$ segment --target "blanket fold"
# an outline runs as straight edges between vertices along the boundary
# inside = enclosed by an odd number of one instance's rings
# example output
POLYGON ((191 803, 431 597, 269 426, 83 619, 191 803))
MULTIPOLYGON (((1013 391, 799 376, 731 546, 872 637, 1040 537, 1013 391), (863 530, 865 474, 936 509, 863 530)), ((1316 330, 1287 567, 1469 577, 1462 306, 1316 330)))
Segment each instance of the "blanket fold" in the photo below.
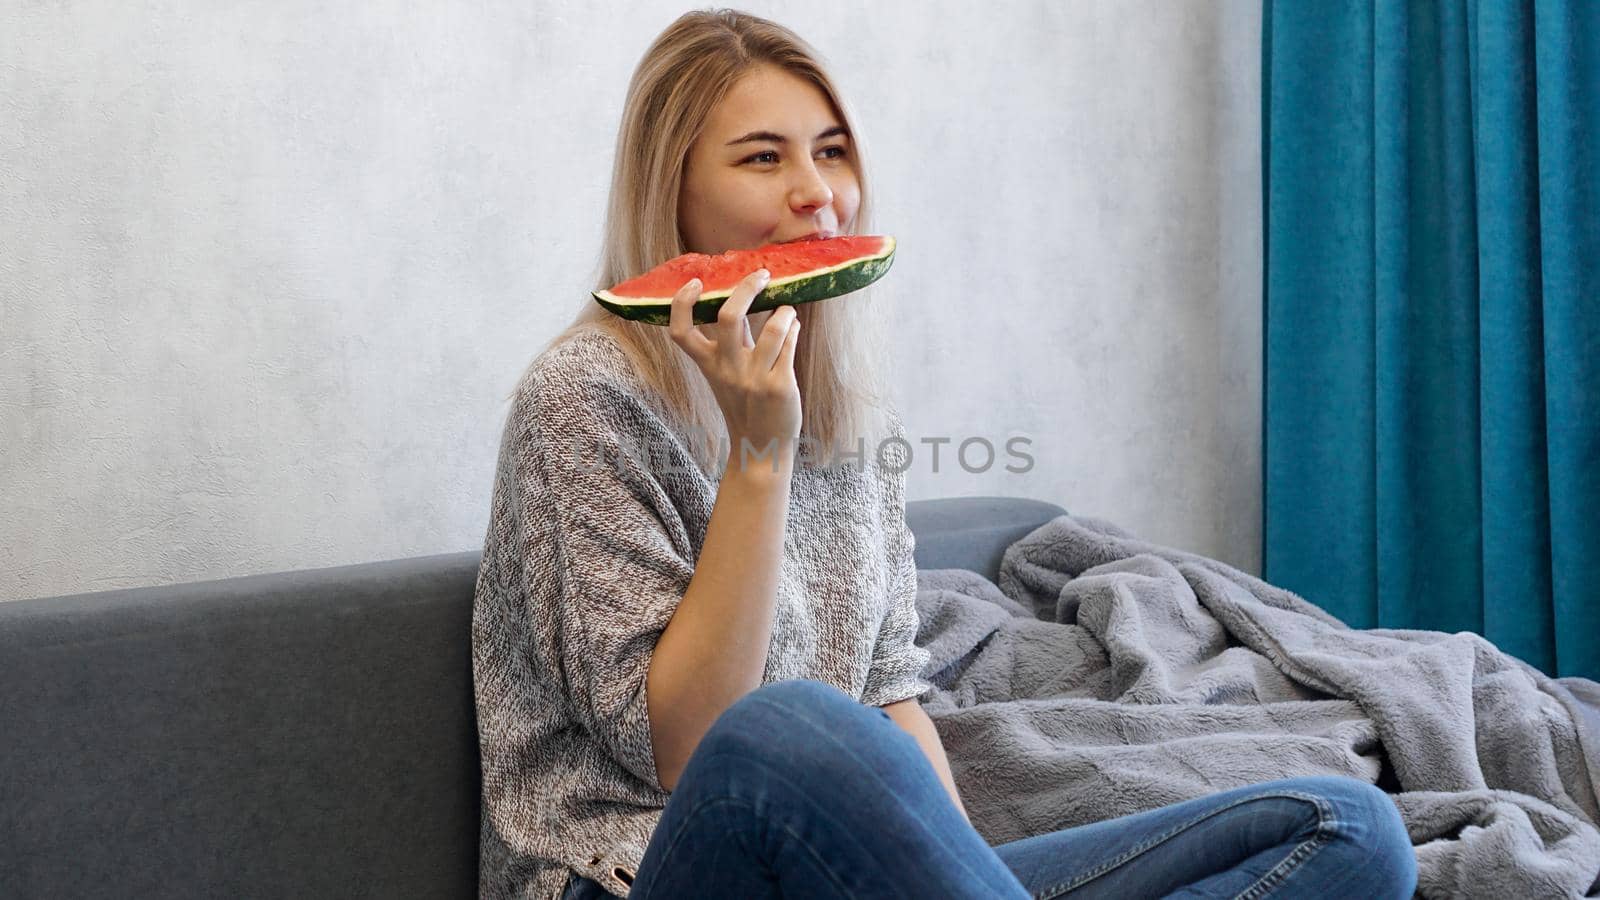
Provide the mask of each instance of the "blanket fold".
POLYGON ((969 570, 918 571, 919 644, 930 652, 924 674, 935 686, 922 703, 938 729, 972 824, 992 844, 1133 813, 1230 788, 1299 775, 1337 774, 1366 780, 1391 792, 1417 850, 1421 897, 1600 897, 1600 684, 1579 678, 1552 679, 1475 634, 1389 629, 1353 629, 1302 598, 1215 560, 1143 541, 1107 520, 1063 514, 1008 548, 996 584, 969 570))

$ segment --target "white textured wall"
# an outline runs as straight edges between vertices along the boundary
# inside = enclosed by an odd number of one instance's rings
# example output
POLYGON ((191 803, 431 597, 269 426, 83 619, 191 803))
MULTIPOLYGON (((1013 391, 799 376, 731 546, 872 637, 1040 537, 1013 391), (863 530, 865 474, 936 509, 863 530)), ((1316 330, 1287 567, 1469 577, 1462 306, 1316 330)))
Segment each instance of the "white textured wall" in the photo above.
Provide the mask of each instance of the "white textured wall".
MULTIPOLYGON (((587 299, 620 104, 631 69, 649 41, 687 5, 642 1, 606 11, 580 2, 218 4, 84 1, 0 6, 0 599, 9 600, 481 548, 506 395, 535 349, 587 299)), ((1033 471, 965 473, 944 449, 938 474, 923 447, 910 473, 912 498, 992 493, 1043 498, 1258 572, 1260 501, 1259 2, 847 2, 746 4, 794 28, 827 55, 871 136, 882 231, 898 236, 901 252, 881 294, 900 309, 902 402, 912 436, 1032 437, 1033 471)))

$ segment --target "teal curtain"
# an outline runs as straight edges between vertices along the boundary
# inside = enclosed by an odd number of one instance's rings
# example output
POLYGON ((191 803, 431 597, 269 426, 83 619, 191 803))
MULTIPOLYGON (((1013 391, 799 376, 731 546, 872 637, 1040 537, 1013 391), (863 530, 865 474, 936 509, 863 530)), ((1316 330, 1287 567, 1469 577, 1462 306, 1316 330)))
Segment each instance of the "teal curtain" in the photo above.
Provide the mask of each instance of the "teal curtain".
POLYGON ((1586 0, 1395 2, 1264 2, 1262 73, 1263 194, 1265 215, 1264 578, 1314 601, 1352 626, 1471 631, 1550 674, 1600 678, 1600 177, 1600 2, 1586 0))

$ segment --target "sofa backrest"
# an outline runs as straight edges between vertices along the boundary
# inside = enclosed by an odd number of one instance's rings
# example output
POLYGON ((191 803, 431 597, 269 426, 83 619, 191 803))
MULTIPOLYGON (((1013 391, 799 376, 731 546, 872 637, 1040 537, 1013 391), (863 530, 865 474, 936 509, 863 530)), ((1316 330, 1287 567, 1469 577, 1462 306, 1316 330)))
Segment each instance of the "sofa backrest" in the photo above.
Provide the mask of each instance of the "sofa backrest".
MULTIPOLYGON (((470 641, 472 603, 480 554, 474 551, 322 569, 0 603, 0 897, 476 897, 480 786, 470 641)), ((1065 511, 1052 504, 1017 498, 980 497, 913 501, 906 507, 920 568, 969 568, 995 579, 1004 547, 1065 511)))

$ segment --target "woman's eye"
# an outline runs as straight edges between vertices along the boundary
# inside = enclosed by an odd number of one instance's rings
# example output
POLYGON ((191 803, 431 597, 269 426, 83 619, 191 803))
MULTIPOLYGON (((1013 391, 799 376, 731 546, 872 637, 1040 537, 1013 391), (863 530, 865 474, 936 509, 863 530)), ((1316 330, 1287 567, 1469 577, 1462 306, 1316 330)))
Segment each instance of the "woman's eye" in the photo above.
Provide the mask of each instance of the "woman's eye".
MULTIPOLYGON (((764 151, 747 159, 746 162, 764 162, 766 157, 776 157, 776 151, 764 151)), ((845 149, 840 146, 825 147, 823 152, 832 151, 838 151, 838 155, 829 157, 831 159, 837 159, 845 156, 845 149)), ((775 158, 771 161, 776 162, 775 158)))

